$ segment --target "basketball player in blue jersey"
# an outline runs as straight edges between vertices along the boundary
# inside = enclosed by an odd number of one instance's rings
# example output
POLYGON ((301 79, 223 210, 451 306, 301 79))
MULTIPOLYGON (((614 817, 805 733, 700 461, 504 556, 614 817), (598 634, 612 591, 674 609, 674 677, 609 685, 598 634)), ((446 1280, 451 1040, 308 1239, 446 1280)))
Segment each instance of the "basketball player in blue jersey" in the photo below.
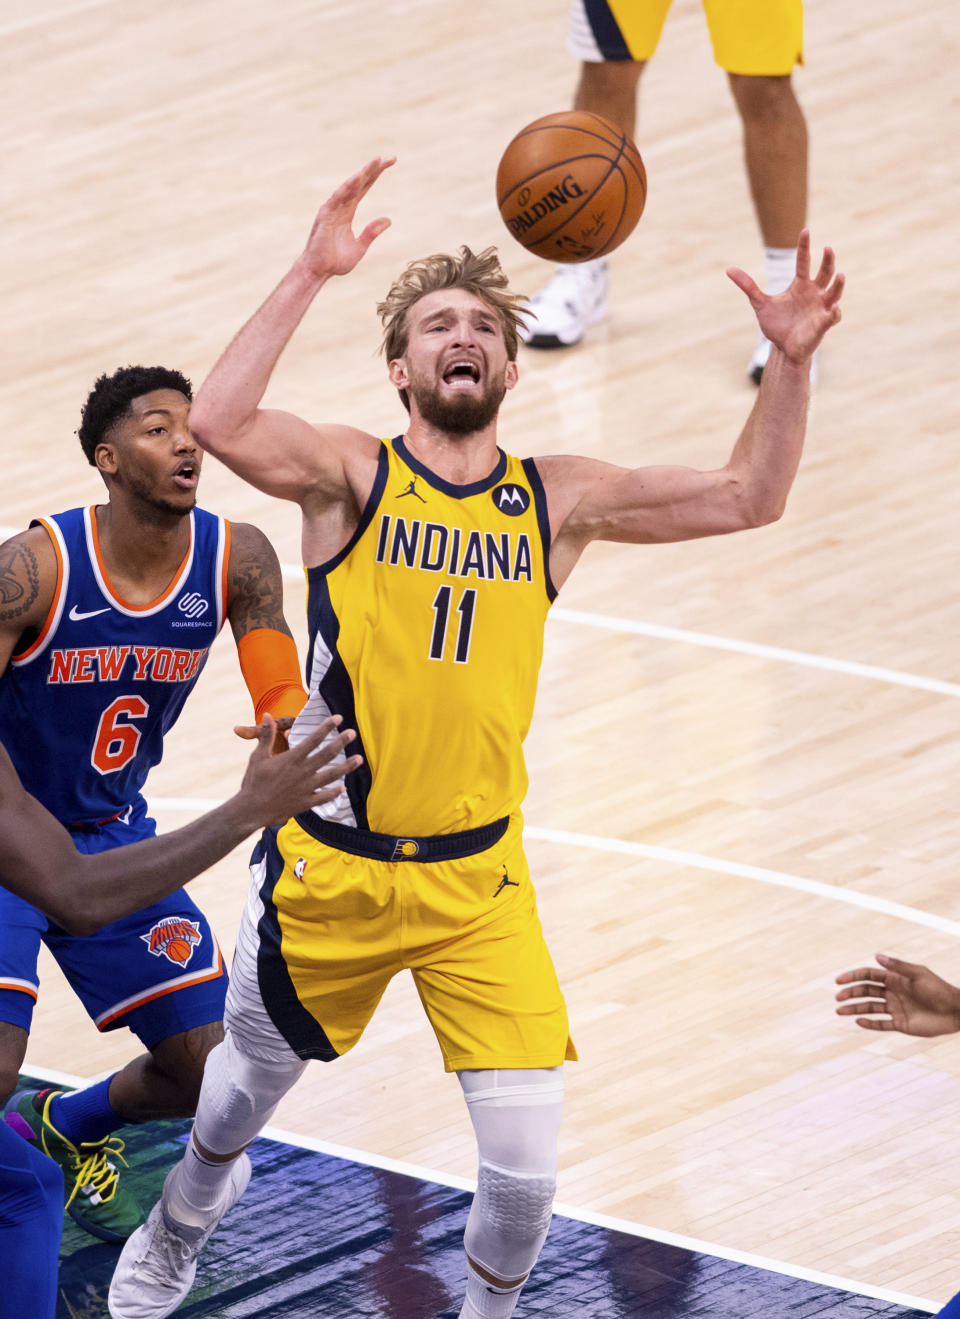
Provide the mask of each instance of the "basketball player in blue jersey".
MULTIPOLYGON (((107 485, 108 503, 41 518, 0 548, 0 734, 25 787, 70 830, 79 852, 97 854, 155 833, 141 790, 225 620, 230 621, 257 715, 293 716, 304 702, 296 648, 283 616, 281 576, 275 551, 256 527, 231 524, 195 507, 202 455, 187 425, 192 386, 178 371, 131 366, 98 380, 84 407, 79 435, 84 453, 107 485)), ((0 891, 0 1102, 15 1090, 38 990, 37 959, 41 940, 48 946, 100 1031, 127 1025, 149 1051, 103 1082, 73 1094, 21 1092, 8 1103, 7 1122, 59 1161, 67 1174, 68 1210, 80 1225, 103 1240, 120 1242, 143 1220, 139 1207, 117 1178, 121 1141, 109 1133, 124 1123, 193 1113, 206 1054, 219 1041, 227 981, 218 944, 201 912, 185 893, 176 893, 89 938, 76 938, 21 898, 0 891)))
POLYGON ((522 845, 520 807, 527 783, 521 744, 531 718, 547 608, 589 541, 661 542, 731 532, 778 519, 797 469, 805 430, 810 355, 839 314, 843 283, 830 249, 811 279, 809 235, 801 239, 795 279, 786 294, 770 299, 741 271, 730 272, 774 346, 757 400, 725 466, 707 473, 669 466, 630 471, 584 457, 514 458, 497 447, 497 415, 505 394, 516 385, 520 298, 510 292, 493 251, 430 257, 407 266, 380 306, 389 376, 411 414, 406 434, 387 443, 350 426, 315 425, 259 406, 277 359, 326 280, 350 272, 389 221, 377 219, 354 236, 355 207, 390 161, 376 160, 343 185, 320 210, 303 254, 220 359, 199 394, 190 420, 200 444, 261 490, 299 504, 309 588, 308 703, 293 725, 291 743, 336 710, 354 728, 364 763, 339 801, 266 831, 253 855, 250 897, 239 935, 225 1017, 226 1038, 208 1057, 192 1138, 144 1226, 126 1243, 110 1289, 113 1319, 160 1319, 173 1311, 191 1288, 199 1250, 251 1176, 245 1149, 311 1058, 333 1060, 355 1045, 392 975, 410 968, 448 1069, 459 1076, 479 1147, 478 1189, 466 1224, 467 1288, 460 1319, 508 1319, 545 1238, 553 1209, 564 1060, 575 1058, 562 997, 541 930, 522 845))
MULTIPOLYGON (((298 801, 303 810, 333 799, 342 791, 342 765, 329 765, 354 734, 337 730, 333 720, 287 755, 272 753, 276 725, 267 715, 239 791, 228 801, 191 824, 165 836, 93 856, 76 853, 70 834, 22 787, 7 753, 0 744, 0 884, 45 912, 48 917, 73 934, 86 935, 169 894, 219 860, 256 828, 272 821, 282 822, 298 801)), ((57 1257, 62 1225, 64 1178, 56 1163, 0 1122, 0 1259, 3 1263, 3 1314, 53 1319, 56 1308, 57 1257)), ((347 769, 357 766, 358 758, 352 756, 347 769)))

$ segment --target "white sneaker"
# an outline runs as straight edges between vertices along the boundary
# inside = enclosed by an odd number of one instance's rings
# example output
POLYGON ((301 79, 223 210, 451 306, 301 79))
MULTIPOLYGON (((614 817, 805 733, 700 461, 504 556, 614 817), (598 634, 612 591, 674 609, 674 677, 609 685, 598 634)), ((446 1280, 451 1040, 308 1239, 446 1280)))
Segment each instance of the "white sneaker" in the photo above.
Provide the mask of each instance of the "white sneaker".
POLYGON ((113 1319, 165 1319, 178 1307, 193 1285, 199 1253, 222 1218, 244 1191, 250 1179, 252 1166, 245 1152, 235 1161, 222 1205, 211 1211, 211 1220, 206 1227, 191 1227, 174 1220, 165 1207, 168 1185, 177 1168, 172 1169, 164 1183, 164 1193, 151 1211, 146 1222, 127 1241, 117 1263, 108 1294, 108 1310, 113 1319))
MULTIPOLYGON (((753 383, 759 386, 762 378, 763 372, 769 358, 771 343, 761 332, 758 343, 750 362, 748 369, 748 374, 753 383)), ((818 350, 811 359, 809 376, 811 387, 816 383, 818 370, 817 368, 818 350)))
POLYGON ((560 265, 545 288, 532 297, 520 326, 520 338, 529 348, 554 348, 572 346, 580 341, 587 327, 607 316, 608 269, 606 258, 578 264, 560 265))

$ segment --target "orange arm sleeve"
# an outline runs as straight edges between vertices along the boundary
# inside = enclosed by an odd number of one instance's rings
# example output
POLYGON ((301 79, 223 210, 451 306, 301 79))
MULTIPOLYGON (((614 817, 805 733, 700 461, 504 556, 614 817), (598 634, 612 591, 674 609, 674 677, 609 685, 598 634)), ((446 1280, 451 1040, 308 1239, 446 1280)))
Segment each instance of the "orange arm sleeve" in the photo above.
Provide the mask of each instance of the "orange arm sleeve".
POLYGON ((297 715, 306 703, 307 695, 301 679, 299 658, 294 639, 272 628, 258 628, 247 633, 238 641, 238 653, 242 674, 253 701, 257 723, 261 722, 265 712, 277 717, 297 715))

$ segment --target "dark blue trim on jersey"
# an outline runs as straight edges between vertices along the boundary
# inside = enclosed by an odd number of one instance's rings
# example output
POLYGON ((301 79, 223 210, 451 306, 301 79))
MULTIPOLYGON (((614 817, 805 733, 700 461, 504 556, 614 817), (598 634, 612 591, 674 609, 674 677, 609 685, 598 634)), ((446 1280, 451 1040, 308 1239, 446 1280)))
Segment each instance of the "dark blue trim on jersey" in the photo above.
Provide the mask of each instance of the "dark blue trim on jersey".
POLYGON ((552 581, 549 564, 551 541, 549 519, 545 492, 534 459, 527 458, 520 461, 533 493, 534 505, 541 538, 543 557, 545 585, 548 597, 552 604, 558 593, 552 581))
POLYGON ((257 957, 258 977, 263 1000, 273 1024, 300 1058, 331 1061, 340 1056, 331 1044, 321 1026, 301 1002, 297 994, 281 951, 282 934, 272 894, 285 866, 276 841, 277 828, 269 828, 264 832, 253 853, 252 864, 266 858, 266 876, 259 890, 265 911, 258 924, 259 946, 257 957))
POLYGON ((507 468, 506 454, 498 447, 498 461, 492 473, 487 477, 479 481, 462 485, 453 484, 441 478, 410 454, 401 435, 393 439, 393 448, 398 455, 415 473, 423 478, 430 486, 453 498, 464 498, 487 491, 502 480, 507 468))
POLYGON ((372 520, 381 499, 387 481, 389 469, 389 457, 385 444, 381 443, 378 459, 378 466, 373 486, 355 530, 345 546, 332 558, 320 565, 307 568, 308 580, 312 573, 328 573, 338 566, 354 548, 372 520))
POLYGON ((421 863, 443 862, 477 854, 487 850, 503 837, 509 824, 509 815, 487 825, 463 831, 431 836, 386 835, 325 820, 310 811, 295 817, 296 823, 314 838, 331 848, 372 859, 399 863, 412 860, 421 863))
POLYGON ((598 47, 605 61, 630 61, 635 59, 626 42, 619 26, 606 0, 587 0, 584 9, 598 47))
MULTIPOLYGON (((350 747, 350 753, 363 755, 363 763, 346 777, 345 786, 357 825, 363 828, 367 826, 366 802, 372 785, 372 777, 357 720, 355 696, 350 677, 337 649, 340 623, 330 599, 328 582, 324 569, 308 569, 308 627, 310 638, 321 635, 331 655, 331 662, 326 674, 317 685, 317 689, 332 714, 341 714, 344 728, 355 729, 357 735, 350 747)), ((311 689, 314 646, 311 642, 307 659, 307 686, 311 689)))

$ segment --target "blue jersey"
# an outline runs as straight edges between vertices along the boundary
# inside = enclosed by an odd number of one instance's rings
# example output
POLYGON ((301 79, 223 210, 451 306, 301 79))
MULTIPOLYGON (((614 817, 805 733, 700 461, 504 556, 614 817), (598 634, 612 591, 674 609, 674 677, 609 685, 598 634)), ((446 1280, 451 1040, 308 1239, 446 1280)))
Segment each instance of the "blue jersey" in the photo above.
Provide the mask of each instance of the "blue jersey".
POLYGON ((65 824, 101 821, 123 812, 138 797, 151 767, 161 760, 164 735, 175 722, 225 618, 230 533, 227 521, 196 508, 190 515, 190 547, 169 586, 155 601, 141 607, 124 602, 110 583, 99 546, 94 508, 75 509, 33 522, 46 528, 58 557, 58 577, 54 599, 40 632, 13 655, 0 683, 0 736, 26 789, 65 824))

